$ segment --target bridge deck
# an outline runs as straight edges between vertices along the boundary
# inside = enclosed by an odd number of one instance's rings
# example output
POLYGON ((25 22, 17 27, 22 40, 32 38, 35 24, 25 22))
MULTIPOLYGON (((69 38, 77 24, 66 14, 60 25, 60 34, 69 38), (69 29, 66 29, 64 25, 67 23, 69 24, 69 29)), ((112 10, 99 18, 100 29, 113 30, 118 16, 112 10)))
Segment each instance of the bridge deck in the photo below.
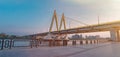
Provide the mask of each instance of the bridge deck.
POLYGON ((94 44, 86 45, 74 46, 70 46, 64 47, 66 46, 62 47, 44 47, 29 49, 31 48, 22 49, 18 48, 20 49, 16 48, 11 50, 0 50, 0 57, 120 57, 120 53, 119 55, 120 51, 120 43, 105 43, 103 44, 94 44))
MULTIPOLYGON (((78 33, 82 33, 95 32, 106 31, 110 31, 112 29, 116 29, 120 30, 120 21, 116 21, 114 22, 110 22, 101 24, 97 25, 99 24, 85 26, 82 27, 72 28, 64 30, 57 31, 53 31, 50 33, 55 34, 60 34, 58 33, 65 34, 69 34, 78 33)), ((44 36, 48 34, 50 32, 43 32, 45 33, 40 33, 32 35, 29 36, 32 36, 37 35, 44 36)))

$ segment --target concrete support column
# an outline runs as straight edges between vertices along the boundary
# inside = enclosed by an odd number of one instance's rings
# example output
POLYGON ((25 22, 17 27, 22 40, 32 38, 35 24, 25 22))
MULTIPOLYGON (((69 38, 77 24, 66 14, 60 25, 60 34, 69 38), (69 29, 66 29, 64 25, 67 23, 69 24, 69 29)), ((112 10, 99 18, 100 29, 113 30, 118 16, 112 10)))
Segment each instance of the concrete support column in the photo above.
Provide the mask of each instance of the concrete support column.
POLYGON ((94 40, 94 44, 96 44, 96 40, 94 40))
POLYGON ((68 42, 68 40, 63 40, 63 46, 67 46, 68 42))
POLYGON ((30 46, 32 49, 33 45, 33 40, 30 40, 30 46))
POLYGON ((76 45, 76 40, 73 40, 72 43, 72 45, 76 45))
POLYGON ((86 44, 89 44, 88 41, 89 40, 86 40, 86 44))
POLYGON ((49 43, 49 47, 53 46, 52 45, 52 40, 50 40, 49 43))
POLYGON ((112 29, 110 32, 111 38, 113 41, 120 41, 120 39, 119 30, 112 29))
POLYGON ((120 41, 120 34, 118 29, 117 32, 117 39, 116 39, 119 43, 120 41))
POLYGON ((83 40, 80 40, 80 45, 84 44, 83 43, 83 40))
POLYGON ((93 44, 92 40, 90 40, 90 44, 93 44))

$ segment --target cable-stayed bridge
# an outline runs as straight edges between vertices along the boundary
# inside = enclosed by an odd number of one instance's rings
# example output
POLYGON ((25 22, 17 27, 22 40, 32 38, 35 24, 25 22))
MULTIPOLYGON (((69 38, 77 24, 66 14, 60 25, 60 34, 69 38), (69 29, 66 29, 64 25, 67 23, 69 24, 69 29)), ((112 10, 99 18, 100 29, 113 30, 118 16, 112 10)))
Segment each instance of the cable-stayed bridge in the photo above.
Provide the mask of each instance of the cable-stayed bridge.
POLYGON ((111 42, 109 41, 110 39, 99 39, 101 38, 97 39, 99 38, 91 39, 82 39, 76 40, 76 39, 74 40, 68 39, 67 35, 69 34, 82 33, 98 32, 110 31, 111 38, 112 42, 113 41, 119 42, 120 40, 120 32, 119 34, 120 26, 120 21, 110 22, 105 23, 101 24, 89 25, 80 21, 73 19, 70 18, 71 20, 76 21, 86 26, 82 26, 75 28, 67 28, 66 25, 66 19, 63 13, 62 16, 60 23, 59 21, 58 23, 59 19, 58 21, 58 17, 57 15, 55 10, 52 18, 52 21, 48 32, 41 33, 30 35, 25 36, 17 38, 18 37, 11 37, 13 38, 6 37, 8 38, 2 37, 0 37, 0 46, 1 44, 0 48, 1 47, 0 49, 3 50, 4 48, 8 48, 12 49, 10 48, 14 47, 14 43, 20 41, 27 41, 31 44, 28 45, 32 48, 33 47, 37 47, 43 44, 45 44, 49 46, 65 46, 69 45, 70 42, 72 45, 81 44, 79 45, 86 44, 95 44, 106 42, 111 42), (51 29, 55 28, 53 26, 54 24, 56 28, 56 31, 51 29), (54 23, 55 21, 55 24, 54 23))
MULTIPOLYGON (((120 32, 119 34, 120 26, 120 21, 110 22, 105 23, 101 24, 89 25, 85 23, 83 23, 79 21, 77 21, 85 25, 87 26, 85 26, 74 28, 67 29, 66 26, 66 22, 64 14, 62 14, 62 17, 60 22, 60 26, 58 26, 58 22, 59 24, 57 17, 56 11, 55 10, 52 18, 52 20, 51 25, 49 31, 49 32, 40 33, 31 35, 29 36, 46 36, 47 34, 60 35, 72 34, 77 33, 84 33, 95 32, 99 32, 104 31, 102 32, 106 31, 110 31, 111 39, 114 41, 120 41, 120 32), (56 31, 52 31, 52 28, 54 24, 54 20, 56 24, 56 31), (65 25, 63 26, 64 28, 65 29, 60 29, 62 28, 62 25, 65 25)), ((76 21, 78 20, 73 20, 76 21)))

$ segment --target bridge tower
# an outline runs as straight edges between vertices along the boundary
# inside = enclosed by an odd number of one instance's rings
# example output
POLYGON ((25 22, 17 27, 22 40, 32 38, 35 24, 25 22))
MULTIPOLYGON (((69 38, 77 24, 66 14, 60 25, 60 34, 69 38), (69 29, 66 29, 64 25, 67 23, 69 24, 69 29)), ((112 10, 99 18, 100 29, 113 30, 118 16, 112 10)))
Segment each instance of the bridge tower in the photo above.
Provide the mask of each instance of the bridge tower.
POLYGON ((62 18, 61 19, 60 24, 58 24, 58 20, 56 12, 56 10, 54 10, 54 12, 51 23, 49 31, 49 34, 53 34, 50 32, 52 32, 53 24, 54 26, 54 22, 55 20, 56 28, 58 33, 54 35, 51 35, 52 41, 51 40, 47 40, 50 41, 49 44, 50 45, 57 46, 61 45, 61 41, 63 46, 66 45, 67 45, 67 40, 68 42, 67 35, 68 34, 61 34, 60 31, 62 27, 62 25, 64 25, 64 29, 66 29, 66 25, 65 18, 64 14, 62 14, 62 18), (60 26, 59 27, 59 25, 60 25, 60 26), (55 37, 54 38, 54 36, 55 36, 55 37))
POLYGON ((62 24, 64 24, 64 28, 66 31, 66 23, 64 14, 63 12, 60 24, 59 31, 61 30, 62 26, 62 24))
POLYGON ((54 14, 53 15, 52 20, 49 31, 50 33, 52 31, 53 23, 54 25, 54 20, 55 20, 57 32, 59 30, 58 25, 58 20, 56 12, 56 10, 54 10, 54 14))
POLYGON ((54 24, 54 20, 55 22, 57 31, 60 31, 62 27, 62 23, 64 25, 64 29, 66 29, 66 23, 64 14, 63 12, 62 17, 60 22, 60 26, 59 27, 58 20, 56 10, 54 10, 54 15, 53 13, 52 21, 50 27, 49 32, 51 32, 54 24))

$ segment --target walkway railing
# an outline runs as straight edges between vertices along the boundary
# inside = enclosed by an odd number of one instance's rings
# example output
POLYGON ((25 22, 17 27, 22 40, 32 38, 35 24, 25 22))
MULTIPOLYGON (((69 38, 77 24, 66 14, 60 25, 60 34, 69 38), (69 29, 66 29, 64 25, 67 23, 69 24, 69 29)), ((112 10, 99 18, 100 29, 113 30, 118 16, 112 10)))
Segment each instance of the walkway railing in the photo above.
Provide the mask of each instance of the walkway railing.
MULTIPOLYGON (((10 48, 15 47, 15 43, 19 41, 26 41, 24 40, 30 41, 32 39, 28 38, 0 38, 0 50, 7 49, 12 49, 10 48)), ((19 44, 18 43, 18 45, 19 45, 19 44)))
POLYGON ((52 40, 47 41, 39 39, 27 38, 0 38, 0 50, 6 49, 10 49, 14 47, 21 47, 26 46, 31 48, 36 47, 36 48, 40 46, 51 46, 49 47, 54 46, 64 46, 73 45, 77 45, 90 44, 95 44, 104 43, 110 41, 108 39, 104 40, 106 39, 88 39, 74 40, 59 40, 61 41, 56 40, 58 41, 52 40), (19 44, 24 43, 21 45, 19 44), (19 42, 21 43, 18 43, 19 42))

